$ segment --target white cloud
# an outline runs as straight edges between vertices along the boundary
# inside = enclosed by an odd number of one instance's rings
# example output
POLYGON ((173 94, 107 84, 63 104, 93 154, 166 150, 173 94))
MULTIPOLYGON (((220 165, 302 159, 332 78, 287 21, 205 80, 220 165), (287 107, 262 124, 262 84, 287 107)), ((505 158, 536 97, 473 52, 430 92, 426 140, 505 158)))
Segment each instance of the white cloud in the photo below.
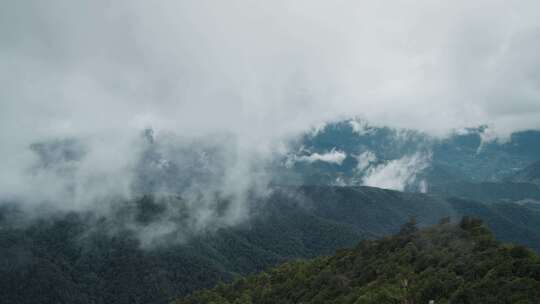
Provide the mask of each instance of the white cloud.
POLYGON ((418 191, 421 193, 427 193, 429 189, 428 186, 428 184, 426 180, 421 180, 418 186, 418 191))
POLYGON ((334 149, 333 148, 330 152, 324 153, 323 154, 315 153, 309 155, 303 156, 299 156, 295 158, 296 161, 312 163, 317 161, 331 163, 341 165, 347 156, 345 152, 334 149))
POLYGON ((363 185, 388 189, 403 191, 406 187, 414 182, 418 173, 427 168, 430 162, 430 157, 420 153, 417 153, 412 155, 389 161, 383 164, 371 167, 367 170, 366 174, 362 179, 363 185))
POLYGON ((314 137, 324 131, 327 126, 327 122, 321 122, 311 126, 311 128, 308 133, 311 137, 314 137))
POLYGON ((348 121, 354 133, 358 135, 369 135, 371 131, 370 127, 367 121, 360 119, 352 119, 348 121))
POLYGON ((355 157, 356 158, 358 163, 356 168, 357 170, 362 172, 370 167, 371 165, 377 161, 377 157, 376 157, 375 153, 374 153, 370 151, 366 151, 355 157))

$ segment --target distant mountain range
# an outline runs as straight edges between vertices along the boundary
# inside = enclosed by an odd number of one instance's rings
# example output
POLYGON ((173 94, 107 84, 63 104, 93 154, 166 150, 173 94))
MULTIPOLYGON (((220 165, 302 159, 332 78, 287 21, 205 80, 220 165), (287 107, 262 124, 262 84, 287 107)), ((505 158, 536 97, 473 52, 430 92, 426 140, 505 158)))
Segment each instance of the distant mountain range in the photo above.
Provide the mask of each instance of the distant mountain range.
MULTIPOLYGON (((310 184, 327 185, 331 184, 352 185, 360 185, 372 182, 371 186, 378 186, 365 176, 379 174, 387 165, 385 178, 401 179, 399 190, 425 192, 434 187, 439 189, 449 183, 464 182, 477 183, 506 181, 515 176, 511 181, 516 182, 531 182, 531 179, 518 179, 518 172, 535 162, 540 161, 540 131, 525 131, 512 134, 509 138, 501 142, 491 138, 488 127, 471 128, 457 131, 445 138, 438 138, 417 131, 373 126, 362 120, 351 119, 328 124, 305 134, 302 138, 295 142, 296 150, 289 157, 288 168, 280 170, 281 174, 277 183, 310 184), (319 158, 308 158, 309 155, 324 155, 334 151, 342 152, 343 159, 338 163, 319 158), (408 178, 402 178, 408 174, 412 175, 408 178)), ((538 164, 530 169, 531 173, 538 172, 538 164)))

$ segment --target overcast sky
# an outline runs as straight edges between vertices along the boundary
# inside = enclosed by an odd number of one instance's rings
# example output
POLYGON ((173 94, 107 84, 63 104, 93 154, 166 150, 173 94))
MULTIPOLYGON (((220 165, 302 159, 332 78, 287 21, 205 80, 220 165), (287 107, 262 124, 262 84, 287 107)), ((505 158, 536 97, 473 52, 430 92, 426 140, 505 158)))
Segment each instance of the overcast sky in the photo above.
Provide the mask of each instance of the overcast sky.
POLYGON ((240 151, 267 153, 273 143, 327 120, 358 115, 376 124, 415 128, 438 136, 456 128, 488 124, 497 134, 506 135, 514 131, 540 127, 540 2, 536 0, 376 1, 343 0, 267 1, 141 1, 4 1, 0 15, 0 157, 5 164, 0 176, 0 192, 13 192, 27 182, 22 175, 35 158, 27 147, 36 141, 67 137, 85 138, 90 149, 85 174, 123 176, 134 138, 142 128, 152 126, 156 131, 191 136, 217 132, 234 134, 240 151))

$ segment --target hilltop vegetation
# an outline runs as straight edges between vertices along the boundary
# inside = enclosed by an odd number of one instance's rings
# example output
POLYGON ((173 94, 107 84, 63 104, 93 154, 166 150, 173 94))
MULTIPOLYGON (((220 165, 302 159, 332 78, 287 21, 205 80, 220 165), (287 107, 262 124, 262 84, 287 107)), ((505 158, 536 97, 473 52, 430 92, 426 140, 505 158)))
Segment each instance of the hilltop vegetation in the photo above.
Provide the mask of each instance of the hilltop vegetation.
POLYGON ((248 303, 346 303, 354 304, 415 303, 493 303, 538 303, 540 299, 540 257, 521 246, 502 245, 496 241, 480 220, 464 217, 458 225, 452 225, 446 220, 434 227, 418 231, 413 221, 405 224, 397 235, 376 240, 365 240, 353 249, 339 250, 334 256, 305 261, 288 262, 263 273, 239 279, 231 284, 222 284, 211 290, 200 291, 189 297, 177 300, 176 304, 188 304, 211 303, 217 304, 248 303))

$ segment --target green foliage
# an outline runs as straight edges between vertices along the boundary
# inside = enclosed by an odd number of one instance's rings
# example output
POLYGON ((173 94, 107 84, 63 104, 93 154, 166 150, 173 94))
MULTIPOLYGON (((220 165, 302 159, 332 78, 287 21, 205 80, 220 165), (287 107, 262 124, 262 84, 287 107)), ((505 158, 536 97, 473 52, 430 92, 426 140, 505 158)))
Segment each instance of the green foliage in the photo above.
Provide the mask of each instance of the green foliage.
POLYGON ((308 261, 287 263, 263 273, 243 278, 231 284, 195 293, 189 297, 177 300, 176 304, 217 303, 348 303, 352 304, 385 303, 427 303, 432 300, 436 303, 540 303, 540 257, 522 246, 502 245, 496 241, 478 218, 464 217, 458 225, 452 225, 446 222, 421 231, 412 231, 413 221, 405 224, 400 234, 374 241, 363 241, 354 249, 338 251, 334 256, 308 261))
MULTIPOLYGON (((364 240, 358 246, 362 251, 376 253, 382 245, 388 254, 406 246, 408 248, 399 258, 403 265, 414 261, 413 266, 405 270, 413 273, 427 271, 433 264, 448 263, 448 257, 442 252, 435 252, 425 255, 418 254, 422 247, 414 241, 416 227, 437 223, 442 217, 468 215, 482 218, 498 239, 509 241, 540 251, 540 213, 516 204, 487 204, 461 199, 450 199, 364 187, 305 187, 296 188, 279 188, 257 208, 249 221, 241 225, 190 238, 187 242, 180 243, 164 239, 162 245, 154 248, 141 248, 136 236, 115 226, 109 227, 99 219, 88 220, 86 214, 69 214, 17 225, 17 212, 5 207, 0 208, 0 303, 167 303, 175 298, 189 294, 198 289, 211 287, 220 281, 229 282, 239 276, 261 271, 282 262, 332 254, 336 249, 353 246, 360 240, 364 240), (400 236, 398 242, 384 243, 368 240, 400 232, 400 226, 413 216, 417 224, 405 229, 411 231, 400 236)), ((146 195, 136 202, 133 217, 142 226, 159 221, 161 212, 169 212, 146 195)), ((366 284, 379 276, 381 269, 390 273, 395 270, 393 264, 375 265, 362 264, 362 268, 346 258, 339 260, 339 267, 363 272, 361 284, 366 284)), ((332 273, 328 272, 314 283, 322 289, 328 284, 341 288, 352 288, 345 277, 332 278, 332 273)), ((493 239, 485 235, 483 226, 477 226, 475 236, 479 240, 473 249, 479 252, 492 245, 493 239)), ((269 282, 266 289, 259 289, 252 297, 252 301, 274 292, 269 282)), ((295 282, 307 282, 312 274, 306 270, 295 273, 295 282)), ((441 288, 439 281, 427 285, 426 290, 437 290, 441 288)), ((515 257, 524 256, 523 250, 518 248, 508 253, 515 257)), ((458 263, 455 271, 466 271, 468 264, 458 263)), ((305 296, 302 289, 291 295, 297 299, 305 296)), ((338 256, 349 256, 351 251, 339 250, 338 256)), ((447 245, 452 243, 452 237, 440 238, 447 245)), ((394 290, 397 284, 387 284, 384 290, 394 290)), ((372 297, 384 297, 385 292, 378 291, 372 297)), ((125 218, 114 218, 119 224, 125 223, 125 218)), ((325 295, 311 292, 321 300, 325 295)), ((448 226, 449 219, 443 221, 443 226, 448 226)), ((450 278, 441 282, 455 282, 450 278)))
POLYGON ((411 235, 417 231, 418 230, 417 226, 417 222, 415 217, 410 217, 409 221, 404 224, 401 228, 399 234, 404 236, 411 235))

